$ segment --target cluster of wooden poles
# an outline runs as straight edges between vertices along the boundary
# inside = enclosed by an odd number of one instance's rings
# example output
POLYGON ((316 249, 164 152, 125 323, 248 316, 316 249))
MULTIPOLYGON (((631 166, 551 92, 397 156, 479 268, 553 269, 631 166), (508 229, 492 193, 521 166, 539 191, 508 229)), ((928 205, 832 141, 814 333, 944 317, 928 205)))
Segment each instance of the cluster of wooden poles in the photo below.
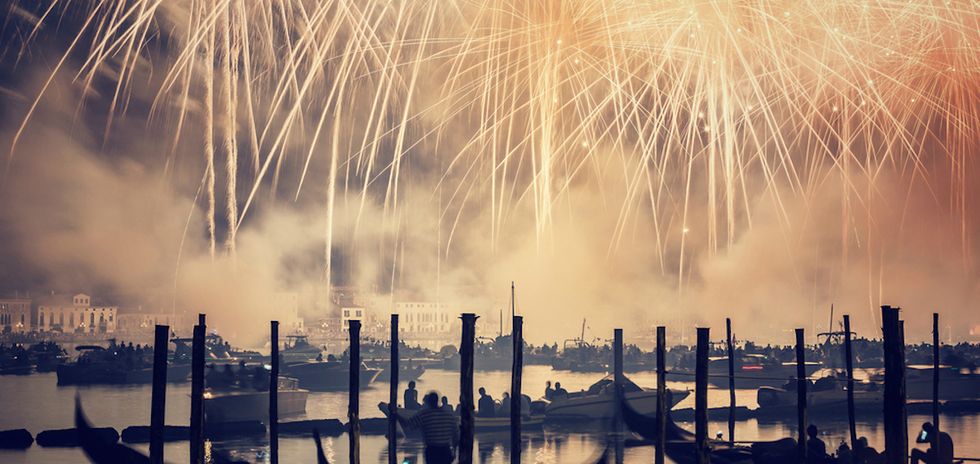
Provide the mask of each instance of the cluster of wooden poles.
MULTIPOLYGON (((887 463, 907 463, 908 449, 905 381, 904 328, 897 308, 882 306, 885 381, 884 386, 884 426, 887 463)), ((459 463, 472 464, 475 426, 474 394, 473 389, 475 328, 477 315, 464 312, 462 319, 462 337, 460 347, 460 428, 459 463)), ((205 316, 201 314, 193 332, 189 462, 196 464, 204 462, 204 420, 205 316)), ((155 332, 154 360, 151 411, 150 457, 153 464, 163 464, 164 420, 169 327, 158 325, 155 332)), ((697 328, 695 387, 695 435, 698 464, 709 463, 707 390, 708 378, 709 328, 697 328)), ((360 321, 352 320, 349 327, 349 390, 348 415, 349 463, 360 463, 359 383, 360 379, 360 321)), ((521 463, 521 403, 523 356, 523 317, 514 315, 512 328, 513 355, 511 395, 511 463, 521 463)), ((392 314, 390 322, 390 390, 388 428, 388 463, 397 463, 397 418, 399 358, 399 322, 397 314, 392 314)), ((269 415, 270 463, 278 464, 278 321, 272 321, 270 330, 271 356, 269 415)), ((807 415, 807 384, 805 362, 804 329, 796 329, 796 348, 798 407, 798 460, 805 463, 807 415)), ((657 443, 665 443, 667 426, 666 381, 666 327, 660 326, 656 328, 657 410, 657 443)), ((857 441, 855 422, 853 390, 854 383, 849 316, 844 315, 848 418, 851 446, 857 441)), ((734 354, 731 322, 730 318, 726 322, 730 408, 728 421, 729 439, 734 444, 735 413, 734 354)), ((938 314, 933 314, 934 369, 933 374, 933 422, 938 432, 939 335, 938 314)), ((615 328, 613 344, 615 386, 617 395, 623 395, 623 330, 615 328)), ((665 463, 664 446, 656 446, 655 463, 665 463)), ((621 420, 616 420, 617 430, 621 430, 621 420)))

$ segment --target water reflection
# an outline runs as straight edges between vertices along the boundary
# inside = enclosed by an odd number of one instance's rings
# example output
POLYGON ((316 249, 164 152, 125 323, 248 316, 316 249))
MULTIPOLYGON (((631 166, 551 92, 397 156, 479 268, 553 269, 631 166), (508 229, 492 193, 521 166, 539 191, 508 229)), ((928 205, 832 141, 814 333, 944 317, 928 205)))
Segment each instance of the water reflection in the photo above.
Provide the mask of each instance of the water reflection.
MULTIPOLYGON (((30 376, 0 377, 0 430, 24 427, 36 434, 41 430, 68 427, 73 423, 72 408, 75 393, 79 392, 92 422, 100 426, 124 427, 149 422, 150 386, 107 387, 57 387, 53 374, 36 374, 30 376)), ((607 437, 602 427, 577 428, 569 425, 546 425, 543 431, 525 434, 522 444, 522 455, 527 463, 594 463, 606 447, 607 437)), ((524 390, 533 397, 540 397, 546 380, 558 381, 571 390, 586 388, 601 375, 555 372, 545 366, 528 366, 525 372, 524 390)), ((956 444, 957 456, 980 457, 980 445, 974 439, 980 435, 980 414, 942 417, 942 427, 950 432, 956 444)), ((24 451, 0 451, 0 463, 47 463, 86 462, 80 450, 34 447, 24 451)), ((747 441, 775 439, 796 434, 795 417, 784 420, 751 420, 736 422, 736 438, 747 441)), ((342 418, 346 416, 347 398, 346 392, 317 392, 310 395, 306 415, 283 419, 342 418)), ((483 463, 507 463, 510 457, 509 434, 499 436, 477 434, 475 450, 476 461, 483 463)), ((213 449, 250 462, 268 462, 268 446, 263 440, 213 442, 213 449)), ((421 393, 434 389, 451 398, 458 398, 458 372, 429 369, 417 383, 421 393)), ((189 384, 169 385, 167 399, 167 424, 187 424, 189 408, 189 384)), ((283 437, 280 441, 280 462, 311 462, 315 455, 315 446, 311 437, 283 437)), ((383 417, 376 404, 388 398, 388 384, 379 382, 361 392, 362 417, 383 417)), ((845 417, 815 420, 829 449, 834 447, 849 434, 845 417)), ((383 436, 367 435, 362 438, 361 453, 363 462, 387 462, 387 442, 383 436)), ((510 377, 508 372, 477 372, 475 383, 497 396, 510 388, 510 377)), ((627 444, 621 450, 614 446, 611 451, 618 463, 652 462, 654 451, 650 446, 632 447, 627 444)), ((323 437, 324 451, 331 462, 346 462, 348 439, 342 437, 323 437)), ((423 448, 418 440, 404 439, 399 441, 399 462, 421 462, 423 448)), ((872 446, 882 449, 883 428, 877 421, 858 421, 858 435, 867 436, 872 446)), ((182 462, 188 457, 187 443, 166 443, 167 462, 182 462)), ((728 405, 728 391, 711 388, 708 400, 710 407, 728 405)), ((656 385, 654 373, 630 374, 630 378, 639 385, 649 387, 656 385)), ((738 390, 736 394, 739 405, 755 406, 755 390, 738 390)), ((910 439, 928 417, 913 415, 909 417, 910 439)), ((728 430, 724 420, 709 423, 709 431, 728 430)), ((671 382, 670 388, 694 388, 690 382, 671 382)), ((676 407, 693 407, 693 396, 676 407)), ((682 427, 693 431, 693 424, 680 422, 682 427)), ((147 445, 136 446, 146 453, 147 445)))

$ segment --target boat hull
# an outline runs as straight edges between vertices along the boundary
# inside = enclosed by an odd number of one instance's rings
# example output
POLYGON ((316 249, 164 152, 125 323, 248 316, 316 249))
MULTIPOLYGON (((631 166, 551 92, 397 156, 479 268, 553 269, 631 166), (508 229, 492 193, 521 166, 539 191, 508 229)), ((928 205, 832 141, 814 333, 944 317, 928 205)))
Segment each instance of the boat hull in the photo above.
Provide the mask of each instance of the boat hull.
MULTIPOLYGON (((420 365, 399 367, 399 382, 405 382, 418 380, 426 370, 424 366, 420 365)), ((391 381, 390 368, 383 368, 374 380, 374 381, 387 382, 391 381)))
MULTIPOLYGON (((326 362, 312 362, 288 365, 285 371, 289 376, 297 379, 301 388, 316 391, 343 391, 349 388, 349 370, 345 363, 325 361, 326 362)), ((376 380, 382 370, 362 367, 360 371, 360 387, 366 387, 376 380)))
MULTIPOLYGON (((797 410, 797 392, 771 387, 761 387, 757 393, 757 401, 759 405, 758 413, 766 415, 789 415, 793 417, 797 410)), ((847 415, 847 392, 841 389, 818 391, 808 391, 807 398, 808 410, 811 415, 830 415, 839 417, 847 415)), ((855 410, 867 410, 879 412, 883 406, 883 397, 881 391, 855 390, 854 395, 855 410)))
MULTIPOLYGON (((81 365, 76 363, 59 365, 56 370, 59 385, 90 385, 107 384, 112 385, 145 384, 152 383, 153 368, 135 369, 122 369, 116 366, 99 364, 93 364, 81 365)), ((191 370, 190 364, 177 364, 167 366, 167 382, 185 382, 191 370)))
MULTIPOLYGON (((610 393, 574 397, 553 401, 546 406, 545 414, 548 419, 576 419, 580 418, 597 419, 608 419, 614 417, 618 406, 614 395, 610 393)), ((626 393, 625 397, 630 406, 639 413, 646 415, 655 414, 657 409, 657 390, 644 390, 642 391, 626 393)), ((668 409, 672 408, 690 394, 688 391, 676 390, 668 390, 668 409)))
MULTIPOLYGON (((511 421, 509 416, 503 417, 484 417, 476 416, 474 422, 474 430, 478 433, 488 433, 506 430, 510 430, 511 421)), ((530 428, 539 427, 543 425, 545 418, 543 415, 532 415, 522 417, 521 424, 522 428, 530 428)), ((398 408, 399 417, 406 420, 414 416, 418 410, 409 410, 402 408, 398 408)), ((389 411, 388 407, 386 403, 381 403, 378 408, 387 416, 389 411)))
MULTIPOLYGON (((204 403, 206 420, 210 422, 232 422, 256 420, 268 422, 269 404, 269 391, 244 391, 238 392, 219 393, 205 398, 204 403)), ((309 391, 300 389, 291 390, 278 391, 278 412, 280 416, 287 416, 305 414, 309 391)))

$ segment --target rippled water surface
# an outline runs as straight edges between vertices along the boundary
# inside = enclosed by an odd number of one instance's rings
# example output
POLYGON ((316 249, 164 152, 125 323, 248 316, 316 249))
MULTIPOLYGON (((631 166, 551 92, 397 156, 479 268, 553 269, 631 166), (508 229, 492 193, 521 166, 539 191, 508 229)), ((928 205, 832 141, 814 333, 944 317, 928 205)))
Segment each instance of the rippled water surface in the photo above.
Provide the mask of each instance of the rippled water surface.
MULTIPOLYGON (((79 394, 90 420, 98 426, 111 426, 120 430, 131 425, 149 424, 150 386, 114 387, 57 387, 55 374, 0 377, 0 429, 25 428, 35 434, 46 429, 71 427, 74 395, 79 394)), ((543 431, 526 434, 523 451, 524 462, 557 463, 593 462, 603 451, 607 438, 602 431, 570 431, 547 426, 543 431)), ((555 372, 545 366, 527 366, 524 376, 524 391, 534 397, 542 395, 545 380, 560 381, 570 391, 585 388, 599 378, 598 374, 555 372)), ((942 416, 942 426, 953 436, 957 456, 980 457, 980 447, 975 441, 980 435, 980 415, 942 416)), ((36 445, 25 451, 0 451, 0 463, 46 463, 87 462, 79 449, 40 448, 36 445)), ((783 421, 741 421, 735 426, 738 440, 766 440, 795 435, 795 416, 783 421)), ((281 419, 345 418, 347 407, 347 392, 310 393, 306 415, 281 419)), ((477 462, 496 463, 509 462, 509 435, 503 434, 477 435, 477 462)), ((189 383, 169 385, 167 399, 167 424, 187 424, 189 415, 189 383)), ((450 398, 458 398, 458 372, 429 369, 418 382, 419 391, 437 390, 450 398)), ((280 460, 285 463, 314 462, 314 445, 310 438, 280 438, 280 460)), ((212 448, 220 448, 253 462, 267 461, 265 440, 211 443, 212 448)), ((388 383, 375 383, 361 393, 361 417, 382 417, 376 405, 388 398, 388 383)), ((483 386, 496 398, 510 387, 509 372, 477 372, 476 387, 483 386)), ((367 462, 387 461, 387 445, 384 436, 363 436, 361 445, 362 461, 367 462)), ((847 423, 845 417, 833 420, 821 419, 814 421, 822 430, 829 449, 834 447, 847 436, 847 423)), ((331 462, 347 462, 348 440, 345 435, 324 441, 331 462)), ((858 431, 880 450, 883 445, 883 427, 879 424, 858 422, 858 431)), ((652 447, 636 447, 623 450, 623 462, 653 462, 652 447)), ((167 462, 186 462, 188 450, 186 442, 167 444, 165 450, 167 462)), ((421 445, 416 441, 404 440, 399 443, 399 453, 406 461, 420 461, 421 445)), ((709 407, 728 405, 728 391, 709 388, 709 407)), ((657 377, 652 373, 635 373, 628 376, 641 386, 655 387, 657 377)), ((755 390, 736 390, 738 404, 755 408, 755 390)), ((912 439, 925 417, 912 415, 909 420, 912 439)), ((671 388, 694 388, 690 382, 667 382, 671 388)), ((709 431, 727 430, 727 424, 711 422, 709 431)), ((692 394, 678 408, 694 407, 692 394)), ((685 427, 693 431, 692 424, 681 423, 685 427)))

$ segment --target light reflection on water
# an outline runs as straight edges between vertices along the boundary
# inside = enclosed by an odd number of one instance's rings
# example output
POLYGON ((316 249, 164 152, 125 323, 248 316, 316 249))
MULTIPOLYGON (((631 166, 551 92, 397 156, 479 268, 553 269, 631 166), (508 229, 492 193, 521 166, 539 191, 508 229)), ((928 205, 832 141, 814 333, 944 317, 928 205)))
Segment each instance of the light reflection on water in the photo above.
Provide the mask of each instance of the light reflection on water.
MULTIPOLYGON (((70 427, 73 423, 72 408, 75 392, 79 392, 90 420, 98 426, 111 426, 120 430, 130 425, 149 423, 150 386, 114 387, 57 387, 54 374, 36 374, 27 377, 9 376, 0 377, 0 430, 26 428, 35 434, 46 429, 70 427)), ((525 462, 552 463, 594 462, 605 448, 606 438, 603 432, 568 431, 547 427, 544 431, 525 435, 523 454, 525 462)), ((599 374, 556 372, 545 366, 526 366, 523 391, 535 398, 542 395, 545 380, 560 381, 570 392, 585 388, 599 378, 599 374)), ((980 414, 964 416, 943 416, 942 425, 954 438, 957 456, 980 457, 980 447, 974 440, 980 433, 980 414)), ((80 450, 33 447, 23 452, 0 451, 0 463, 48 463, 85 462, 80 450)), ((740 440, 768 440, 795 435, 795 416, 783 421, 741 421, 736 423, 736 437, 740 440)), ((283 419, 346 418, 347 392, 315 392, 310 395, 306 415, 283 419)), ((500 463, 509 461, 509 436, 505 433, 494 436, 477 435, 476 462, 500 463)), ((458 372, 429 369, 417 383, 421 393, 436 390, 452 399, 458 398, 458 372)), ((189 383, 168 386, 167 424, 186 424, 189 416, 189 383)), ((280 438, 280 462, 311 462, 316 451, 311 438, 280 438)), ((267 444, 258 440, 213 443, 214 449, 221 449, 254 462, 267 461, 267 444)), ((388 384, 380 382, 361 392, 361 417, 383 417, 375 405, 388 399, 388 384)), ((477 372, 475 387, 485 386, 496 399, 510 387, 509 372, 477 372)), ((361 445, 362 461, 381 462, 387 460, 387 444, 384 436, 363 436, 361 445)), ((846 417, 832 420, 821 418, 815 422, 825 434, 823 438, 831 450, 847 435, 846 417)), ((348 438, 341 436, 324 438, 325 449, 331 462, 347 462, 348 438)), ((398 453, 404 462, 421 462, 421 444, 413 440, 401 440, 398 453)), ((883 428, 878 424, 858 422, 858 431, 880 450, 883 442, 883 428)), ((650 446, 623 449, 623 462, 652 462, 653 450, 650 446)), ((183 462, 188 454, 186 443, 167 443, 165 450, 169 462, 183 462)), ((727 390, 709 388, 709 407, 726 406, 728 401, 727 390)), ((755 408, 755 390, 736 390, 737 404, 755 408)), ((627 374, 637 384, 652 388, 656 383, 655 373, 627 374)), ((909 420, 911 440, 926 416, 911 416, 909 420)), ((691 382, 667 382, 671 388, 694 389, 691 382)), ((709 432, 728 430, 725 422, 711 422, 709 432)), ((693 395, 676 407, 693 407, 693 395)), ((693 431, 693 424, 680 424, 693 431)))

